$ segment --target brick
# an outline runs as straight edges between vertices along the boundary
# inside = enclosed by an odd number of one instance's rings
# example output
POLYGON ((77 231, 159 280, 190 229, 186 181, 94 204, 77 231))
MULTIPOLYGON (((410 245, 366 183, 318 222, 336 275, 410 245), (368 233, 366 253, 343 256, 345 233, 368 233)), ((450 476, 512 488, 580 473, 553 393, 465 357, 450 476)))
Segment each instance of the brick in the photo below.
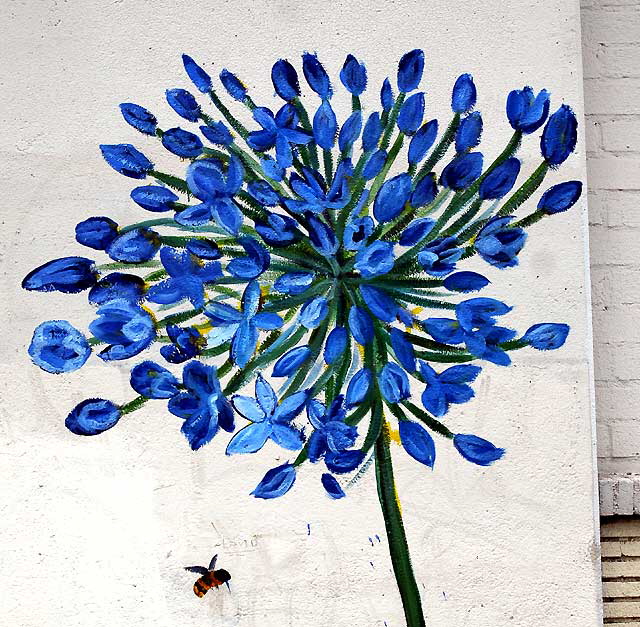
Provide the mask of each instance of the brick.
MULTIPOLYGON (((618 306, 614 304, 607 306, 603 306, 594 302, 593 307, 593 314, 594 344, 599 349, 606 350, 607 345, 618 342, 623 338, 636 342, 640 342, 640 329, 638 323, 640 316, 640 304, 618 306)), ((630 288, 637 292, 638 288, 634 283, 630 288)), ((614 281, 618 281, 614 274, 614 281)))
POLYGON ((640 582, 604 582, 603 587, 603 597, 608 598, 640 597, 640 582))
MULTIPOLYGON (((592 298, 594 309, 606 308, 610 309, 636 305, 640 304, 640 283, 638 283, 638 269, 634 266, 598 266, 594 265, 591 271, 592 298)), ((640 327, 634 334, 640 335, 640 327)), ((596 340, 601 340, 596 333, 596 340)))
POLYGON ((621 557, 622 555, 621 543, 617 540, 612 541, 603 541, 601 544, 601 553, 602 557, 621 557))
POLYGON ((636 191, 640 190, 640 161, 637 157, 626 155, 622 156, 618 155, 606 155, 589 159, 587 165, 589 186, 593 189, 610 190, 632 190, 636 191))
POLYGON ((608 115, 619 114, 640 114, 640 79, 636 78, 588 78, 584 80, 585 110, 586 114, 604 114, 608 115))
MULTIPOLYGON (((626 477, 620 477, 617 482, 617 490, 614 488, 614 513, 618 515, 633 515, 633 479, 626 477)), ((611 430, 615 433, 615 425, 611 430)), ((625 555, 630 555, 630 553, 625 553, 625 555)))
POLYGON ((599 498, 600 514, 603 516, 610 516, 614 514, 614 501, 613 496, 614 480, 609 478, 599 481, 599 498))
MULTIPOLYGON (((627 342, 619 344, 609 344, 603 345, 596 355, 595 362, 595 376, 597 381, 640 381, 640 360, 637 358, 640 353, 640 343, 636 342, 627 342)), ((611 445, 616 446, 615 440, 611 445)))
POLYGON ((601 524, 601 537, 606 538, 613 538, 640 537, 640 519, 631 518, 629 519, 623 519, 603 520, 601 524))
POLYGON ((627 556, 636 557, 640 556, 640 540, 632 540, 630 541, 623 541, 621 544, 621 551, 622 555, 627 556))
POLYGON ((640 602, 617 602, 613 603, 604 603, 604 618, 633 618, 640 617, 640 602))
MULTIPOLYGON (((640 422, 636 421, 617 421, 610 424, 612 446, 616 456, 623 457, 640 457, 640 422)), ((614 511, 616 506, 614 491, 614 511)))
MULTIPOLYGON (((602 124, 595 123, 587 125, 587 129, 592 125, 601 131, 602 146, 606 151, 623 152, 629 151, 640 152, 640 116, 625 116, 625 117, 601 123, 602 124)), ((640 65, 640 58, 638 62, 640 65)))
MULTIPOLYGON (((605 381, 596 383, 596 398, 598 425, 599 451, 601 441, 604 449, 611 446, 610 435, 608 431, 608 425, 615 421, 631 421, 640 419, 640 382, 636 381, 616 382, 605 381)), ((603 345, 603 351, 607 350, 603 345)))
MULTIPOLYGON (((640 563, 636 562, 602 562, 602 574, 604 578, 629 577, 636 577, 640 576, 640 563)), ((622 617, 627 617, 623 615, 622 617)))
POLYGON ((590 229, 590 241, 591 265, 634 265, 640 263, 636 248, 640 239, 640 229, 617 229, 593 225, 590 229))
POLYGON ((637 6, 629 5, 614 11, 602 10, 596 7, 583 10, 581 14, 583 40, 592 45, 603 43, 636 43, 640 29, 640 11, 637 6))
POLYGON ((606 222, 609 226, 623 226, 640 227, 640 192, 629 190, 607 190, 598 195, 602 197, 602 204, 607 217, 606 222))
POLYGON ((586 142, 587 150, 593 152, 599 151, 602 147, 602 139, 601 124, 599 120, 595 119, 588 119, 585 124, 586 136, 586 142))

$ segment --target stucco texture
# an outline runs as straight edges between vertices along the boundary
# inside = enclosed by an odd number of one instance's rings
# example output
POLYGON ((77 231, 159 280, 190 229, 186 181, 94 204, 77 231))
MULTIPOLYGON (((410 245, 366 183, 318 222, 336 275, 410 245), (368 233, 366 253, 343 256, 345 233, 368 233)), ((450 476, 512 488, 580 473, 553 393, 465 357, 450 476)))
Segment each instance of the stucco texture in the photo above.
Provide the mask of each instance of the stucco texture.
MULTIPOLYGON (((267 469, 288 459, 272 444, 255 456, 225 457, 223 437, 194 454, 179 431, 179 422, 162 404, 149 404, 98 438, 77 438, 63 427, 68 409, 85 397, 104 396, 123 403, 131 399, 127 365, 91 360, 82 370, 67 376, 47 375, 31 364, 25 352, 34 326, 44 320, 64 318, 84 329, 93 315, 84 297, 22 292, 18 283, 31 268, 62 254, 87 254, 73 239, 74 224, 86 217, 105 213, 126 223, 137 210, 128 197, 132 182, 110 170, 99 155, 98 143, 132 142, 154 154, 160 164, 176 162, 124 124, 116 104, 129 100, 150 107, 167 125, 179 123, 164 100, 164 89, 189 86, 179 59, 182 51, 218 70, 226 66, 243 77, 256 101, 271 102, 270 66, 276 59, 315 49, 335 77, 349 51, 366 61, 373 87, 394 70, 400 54, 417 46, 425 50, 428 116, 448 120, 451 85, 462 71, 474 74, 485 124, 482 151, 495 157, 512 134, 503 112, 507 92, 527 84, 551 90, 555 108, 564 100, 582 117, 579 9, 574 1, 366 2, 291 3, 287 2, 118 1, 97 3, 77 1, 3 2, 2 125, 3 226, 0 451, 0 624, 13 627, 192 626, 284 627, 404 625, 403 613, 393 576, 371 470, 341 501, 331 502, 320 489, 318 469, 304 468, 293 490, 281 500, 259 501, 248 494, 267 469), (223 588, 197 600, 185 564, 207 563, 214 551, 232 576, 231 593, 223 588)), ((595 531, 589 288, 586 270, 586 201, 569 211, 533 226, 518 268, 501 271, 476 263, 493 282, 486 294, 516 305, 507 322, 521 330, 542 321, 571 323, 567 344, 557 352, 519 351, 510 369, 487 364, 476 385, 476 399, 448 414, 450 429, 484 436, 508 450, 504 459, 487 469, 469 464, 441 439, 433 473, 393 447, 399 494, 428 626, 595 627, 600 624, 597 535, 595 531)), ((577 152, 549 182, 585 177, 583 124, 577 152)), ((539 163, 537 135, 525 140, 520 155, 527 173, 539 163)), ((377 98, 377 88, 363 96, 364 104, 377 98)))

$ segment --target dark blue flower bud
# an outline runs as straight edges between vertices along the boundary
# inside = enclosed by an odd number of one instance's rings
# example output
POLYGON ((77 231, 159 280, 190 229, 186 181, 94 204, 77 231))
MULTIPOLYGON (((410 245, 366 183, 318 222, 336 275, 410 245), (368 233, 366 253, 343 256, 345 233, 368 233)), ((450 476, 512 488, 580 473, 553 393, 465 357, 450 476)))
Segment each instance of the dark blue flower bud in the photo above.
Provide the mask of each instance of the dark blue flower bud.
POLYGON ((394 260, 393 243, 379 240, 358 251, 354 267, 364 278, 370 278, 390 272, 394 265, 394 260))
POLYGON ((332 90, 329 77, 321 63, 319 61, 316 54, 304 53, 302 57, 303 59, 303 71, 306 79, 309 85, 323 100, 331 98, 332 94, 332 90))
POLYGON ((212 80, 208 73, 199 66, 190 56, 183 54, 182 58, 185 69, 190 79, 199 91, 206 94, 212 90, 212 80))
POLYGON ((332 364, 343 354, 347 347, 348 333, 345 327, 335 327, 328 335, 324 351, 324 359, 327 364, 332 364))
POLYGON ((106 251, 110 258, 116 261, 122 262, 137 263, 147 261, 154 257, 160 247, 161 243, 159 236, 155 231, 145 228, 138 228, 119 235, 111 244, 106 251))
POLYGON ((179 200, 179 197, 166 187, 149 185, 137 187, 133 189, 130 195, 133 200, 140 206, 148 211, 159 212, 174 210, 173 203, 179 200))
POLYGON ((362 128, 362 114, 359 110, 352 113, 342 126, 339 135, 339 149, 342 153, 349 149, 359 136, 362 128))
POLYGON ((183 89, 177 88, 166 91, 166 98, 168 103, 178 115, 191 122, 196 122, 199 118, 201 113, 201 109, 195 98, 191 93, 183 89))
POLYGON ((367 161, 362 171, 362 178, 367 181, 372 179, 380 173, 385 164, 388 155, 385 150, 378 150, 372 154, 367 161))
POLYGON ((48 262, 30 272, 22 281, 22 287, 27 290, 34 291, 57 291, 65 293, 78 293, 96 284, 98 275, 92 260, 86 258, 73 256, 56 259, 48 262))
POLYGON ((380 95, 381 105, 384 111, 390 110, 393 106, 395 100, 392 87, 390 82, 388 78, 386 78, 383 83, 380 95))
POLYGON ((227 146, 233 143, 233 137, 223 122, 212 122, 208 125, 199 127, 201 132, 208 141, 215 145, 220 145, 227 146))
POLYGON ((368 368, 364 368, 357 371, 353 376, 348 385, 345 400, 345 405, 348 410, 364 401, 370 389, 372 378, 372 373, 368 368))
POLYGON ((265 206, 274 206, 280 203, 280 196, 271 186, 267 181, 261 180, 257 181, 254 181, 248 184, 247 189, 248 193, 260 203, 265 206))
POLYGON ((379 113, 374 111, 368 118, 363 130, 362 137, 362 150, 366 153, 375 149, 382 134, 383 129, 379 113))
POLYGON ((330 497, 334 499, 339 499, 345 497, 346 495, 336 479, 329 473, 323 473, 321 477, 321 482, 325 490, 330 497))
POLYGON ((424 93, 420 92, 411 96, 405 101, 400 109, 397 121, 398 128, 407 135, 412 135, 416 133, 422 122, 424 114, 425 102, 424 93))
MULTIPOLYGON (((359 291, 365 304, 374 316, 385 322, 392 322, 395 320, 398 308, 396 301, 383 290, 366 284, 360 284, 359 291)), ((386 242, 375 242, 371 246, 377 244, 386 242)))
POLYGON ((475 464, 483 466, 490 466, 493 462, 502 458, 505 452, 504 449, 495 447, 492 443, 477 436, 468 434, 456 434, 453 439, 453 443, 458 452, 466 459, 475 464))
POLYGON ((421 80, 424 69, 424 52, 419 49, 415 49, 405 54, 404 54, 399 63, 398 69, 397 80, 398 87, 401 92, 409 92, 416 89, 421 80))
POLYGON ((273 287, 276 291, 287 294, 292 295, 300 294, 307 290, 312 284, 315 276, 313 273, 301 272, 292 272, 281 275, 274 283, 273 287))
POLYGON ((410 175, 405 172, 388 180, 383 184, 374 201, 374 216, 378 222, 384 222, 392 220, 400 214, 408 200, 411 194, 412 179, 410 175))
POLYGON ((288 102, 293 100, 300 95, 300 89, 298 77, 296 70, 290 62, 284 59, 280 59, 272 66, 271 76, 274 87, 279 97, 288 102))
POLYGON ((452 93, 452 110, 456 113, 461 114, 470 110, 475 106, 477 95, 476 88, 471 74, 463 74, 459 76, 454 85, 452 93))
POLYGON ((242 101, 245 97, 247 93, 247 90, 243 83, 232 73, 225 69, 223 69, 220 74, 219 77, 224 87, 231 97, 238 101, 242 101))
POLYGON ((461 271, 450 275, 444 280, 443 285, 447 290, 464 293, 467 293, 481 290, 491 282, 488 279, 482 275, 478 273, 470 271, 461 271))
POLYGON ((217 243, 213 240, 206 238, 190 238, 186 245, 186 249, 192 254, 201 259, 210 260, 216 260, 221 258, 222 254, 217 243))
POLYGON ((313 132, 316 143, 322 148, 326 150, 331 150, 335 142, 335 138, 337 131, 337 120, 333 109, 328 101, 323 101, 315 113, 313 120, 313 132))
POLYGON ((550 103, 550 95, 546 90, 542 89, 536 97, 531 87, 526 86, 521 90, 514 90, 508 95, 506 107, 507 116, 511 125, 514 130, 518 130, 526 134, 532 133, 543 125, 548 115, 550 103))
POLYGON ((140 301, 144 295, 145 285, 144 279, 135 275, 115 272, 107 275, 95 284, 90 290, 88 294, 88 301, 93 304, 97 305, 101 305, 113 300, 123 300, 134 303, 140 301))
POLYGON ((561 105, 559 109, 549 117, 541 138, 541 152, 546 162, 551 166, 557 166, 563 163, 574 150, 577 142, 577 128, 578 124, 575 114, 569 106, 565 105, 561 105))
POLYGON ((409 164, 418 164, 424 157, 435 141, 438 131, 438 122, 434 119, 424 124, 415 134, 411 140, 408 151, 408 160, 409 164))
POLYGON ((74 434, 87 436, 96 435, 105 431, 111 428, 117 423, 121 416, 121 409, 109 400, 101 399, 88 399, 78 404, 69 414, 65 421, 65 426, 74 434))
POLYGON ((91 217, 77 224, 75 228, 75 232, 76 240, 83 245, 98 250, 105 250, 117 236, 118 228, 118 223, 107 217, 91 217))
POLYGON ((435 444, 431 435, 423 427, 412 421, 403 420, 399 424, 399 432, 402 445, 409 455, 421 463, 431 468, 434 466, 436 454, 435 444))
POLYGON ((465 152, 478 145, 480 142, 483 126, 482 118, 480 112, 472 112, 461 120, 460 124, 456 132, 455 141, 456 152, 465 152))
POLYGON ((345 87, 352 95, 357 96, 361 95, 365 91, 367 84, 367 73, 364 64, 359 62, 353 55, 348 54, 340 74, 341 81, 345 87))
POLYGON ((482 154, 478 152, 471 152, 456 157, 443 169, 440 179, 440 184, 455 191, 464 189, 473 183, 479 177, 482 172, 483 158, 482 154))
POLYGON ((413 346, 407 337, 406 333, 400 329, 393 327, 390 332, 390 339, 393 350, 396 357, 405 370, 409 372, 414 372, 417 366, 415 352, 413 346))
POLYGON ((278 359, 273 368, 272 376, 277 377, 283 377, 291 375, 294 372, 304 363, 308 360, 311 355, 311 349, 305 345, 291 349, 278 359))
POLYGON ((524 335, 523 338, 529 345, 538 350, 554 350, 563 346, 570 330, 569 325, 556 323, 542 323, 531 326, 524 335))
POLYGON ((406 373, 399 366, 393 362, 388 362, 383 367, 378 376, 378 380, 381 394, 389 403, 397 403, 405 399, 410 397, 410 389, 408 377, 406 373))
POLYGON ((155 135, 157 127, 157 120, 155 116, 145 108, 139 105, 132 103, 122 103, 119 105, 122 114, 126 122, 134 128, 144 134, 151 135, 155 135))
POLYGON ((526 241, 527 235, 522 228, 509 226, 509 222, 513 220, 513 216, 497 216, 488 221, 476 238, 474 246, 481 257, 490 264, 499 268, 513 267, 518 264, 517 256, 522 249, 526 241))
POLYGON ((296 469, 292 464, 288 463, 269 470, 258 485, 251 494, 257 498, 268 499, 276 498, 282 496, 288 492, 295 482, 296 476, 296 469))
POLYGON ((370 316, 363 308, 356 306, 352 306, 349 312, 348 319, 349 328, 354 338, 360 345, 365 345, 373 341, 374 331, 373 323, 370 316))
POLYGON ((410 223, 400 236, 398 243, 402 246, 413 246, 426 237, 431 231, 435 223, 434 219, 426 218, 420 218, 410 223))
POLYGON ((133 367, 130 377, 130 383, 132 388, 139 394, 148 398, 159 399, 166 399, 171 398, 177 394, 179 382, 177 378, 167 369, 152 361, 145 361, 133 367))
POLYGON ((511 157, 497 167, 487 175, 481 183, 478 192, 480 198, 484 200, 491 199, 496 199, 504 197, 513 187, 520 171, 521 163, 517 158, 511 157))
POLYGON ((199 156, 202 152, 203 144, 198 136, 179 127, 175 127, 167 130, 163 135, 162 140, 162 145, 170 152, 180 157, 187 158, 193 158, 199 156))
POLYGON ((411 206, 415 208, 419 208, 430 204, 435 198, 438 192, 436 180, 434 173, 428 173, 418 181, 410 199, 411 206))
POLYGON ((154 169, 153 163, 143 154, 130 144, 103 145, 100 146, 103 157, 110 166, 119 173, 131 178, 142 179, 146 177, 147 173, 154 169))
POLYGON ((361 464, 364 459, 364 451, 357 449, 345 450, 337 452, 328 451, 325 457, 325 462, 328 469, 335 474, 345 474, 353 471, 361 464))
POLYGON ((334 232, 331 228, 322 221, 314 216, 309 216, 309 236, 312 244, 317 251, 324 255, 329 256, 334 255, 338 248, 339 244, 334 232))
POLYGON ((48 372, 57 374, 65 372, 71 372, 80 368, 87 360, 91 353, 91 349, 85 336, 68 322, 63 320, 54 320, 41 323, 35 330, 28 351, 33 362, 42 369, 48 372))
POLYGON ((543 194, 538 203, 537 208, 550 215, 566 211, 575 204, 580 197, 582 192, 582 182, 578 181, 567 181, 551 187, 543 194))

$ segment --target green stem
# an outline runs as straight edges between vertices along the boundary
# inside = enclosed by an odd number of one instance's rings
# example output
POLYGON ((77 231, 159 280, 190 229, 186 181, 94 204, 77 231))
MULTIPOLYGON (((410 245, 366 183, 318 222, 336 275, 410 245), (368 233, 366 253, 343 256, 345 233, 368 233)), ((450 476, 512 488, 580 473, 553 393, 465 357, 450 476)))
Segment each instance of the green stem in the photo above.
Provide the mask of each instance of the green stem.
POLYGON ((416 182, 420 180, 423 176, 431 171, 436 163, 444 156, 455 137, 456 132, 460 122, 460 114, 455 114, 447 128, 441 139, 427 160, 422 166, 414 180, 416 182))
POLYGON ((382 432, 375 445, 376 473, 378 496, 384 519, 393 569, 403 605, 407 627, 425 627, 425 620, 418 588, 413 571, 393 472, 388 425, 384 423, 382 432))
POLYGON ((125 404, 120 406, 120 410, 121 416, 135 411, 144 405, 149 399, 144 396, 139 396, 131 401, 125 404))

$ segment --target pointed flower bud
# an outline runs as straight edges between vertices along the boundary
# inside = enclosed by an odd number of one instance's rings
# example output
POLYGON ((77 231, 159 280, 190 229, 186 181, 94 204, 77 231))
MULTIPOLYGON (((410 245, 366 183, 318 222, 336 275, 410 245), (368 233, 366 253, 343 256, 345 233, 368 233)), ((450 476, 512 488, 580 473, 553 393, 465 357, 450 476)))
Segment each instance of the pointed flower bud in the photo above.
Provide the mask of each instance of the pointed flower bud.
POLYGON ((76 240, 83 245, 98 250, 105 250, 117 236, 118 230, 118 223, 107 217, 91 217, 77 224, 75 230, 76 240))
POLYGON ((408 420, 404 420, 399 423, 399 429, 400 439, 403 447, 409 455, 421 463, 432 469, 434 465, 436 455, 435 444, 431 435, 423 427, 416 423, 408 420))
POLYGON ((288 376, 295 372, 300 366, 308 360, 311 354, 311 349, 305 345, 291 349, 278 359, 273 368, 272 376, 277 377, 283 377, 288 376))
POLYGON ((398 216, 403 209, 411 194, 412 179, 410 175, 405 172, 388 180, 383 184, 374 201, 374 216, 378 222, 385 222, 393 219, 398 216))
POLYGON ((22 287, 27 290, 34 291, 58 291, 64 293, 77 293, 89 288, 96 284, 98 276, 93 260, 75 256, 56 259, 48 262, 30 272, 22 281, 22 287))
POLYGON ((162 145, 170 152, 182 158, 193 158, 199 156, 202 152, 203 145, 201 139, 196 135, 178 127, 167 129, 163 135, 162 140, 162 145))
POLYGON ((88 436, 99 434, 113 427, 117 423, 121 416, 121 410, 115 404, 108 400, 102 399, 88 399, 78 404, 69 414, 65 421, 65 425, 73 434, 88 436))
POLYGON ((370 278, 390 272, 394 265, 394 260, 393 243, 385 241, 379 240, 358 251, 354 267, 364 278, 370 278))
POLYGON ((537 208, 550 215, 566 211, 575 204, 580 197, 582 192, 582 182, 578 181, 567 181, 551 187, 543 194, 538 203, 537 208))
POLYGON ((408 151, 408 161, 410 165, 417 164, 422 160, 435 141, 438 131, 438 122, 434 119, 424 124, 415 134, 411 140, 408 151))
POLYGON ((364 64, 359 62, 353 55, 349 54, 346 59, 340 74, 341 81, 345 87, 352 95, 357 96, 361 95, 365 91, 367 84, 367 73, 364 64))
POLYGON ((478 152, 471 152, 456 157, 443 169, 440 179, 440 183, 445 187, 458 191, 464 189, 473 183, 482 173, 483 155, 478 152))
POLYGON ((482 275, 478 273, 470 271, 461 271, 450 275, 444 280, 443 285, 447 290, 463 293, 467 293, 481 290, 491 282, 488 279, 482 275))
POLYGON ((383 367, 378 376, 378 380, 381 393, 386 400, 391 403, 397 403, 405 399, 410 397, 410 388, 407 374, 395 362, 388 362, 383 367))
POLYGON ((495 447, 492 443, 477 436, 469 434, 456 434, 453 439, 453 443, 457 451, 467 460, 475 464, 487 467, 504 456, 505 449, 495 447))
POLYGON ((374 111, 368 118, 363 130, 362 137, 362 150, 365 152, 369 152, 375 149, 382 134, 383 130, 379 113, 374 111))
POLYGON ((511 91, 507 98, 506 108, 507 116, 511 125, 514 130, 518 130, 525 134, 529 134, 534 132, 543 125, 547 118, 550 104, 550 96, 548 92, 543 89, 536 95, 531 87, 526 86, 521 90, 515 90, 511 91))
POLYGON ((546 162, 551 166, 557 166, 563 163, 574 150, 577 142, 577 120, 575 114, 569 106, 565 105, 561 105, 559 109, 549 117, 541 138, 541 152, 546 162))
POLYGON ((331 498, 335 499, 339 499, 345 497, 346 495, 344 491, 339 484, 335 477, 329 473, 323 473, 321 477, 321 482, 326 492, 331 498))
POLYGON ((364 401, 370 389, 372 378, 372 372, 367 368, 362 368, 355 373, 348 384, 345 400, 345 405, 347 409, 351 409, 364 401))
POLYGON ((465 152, 477 146, 480 142, 483 126, 482 118, 480 113, 476 111, 471 113, 462 119, 456 133, 455 142, 456 152, 460 153, 465 152))
POLYGON ((33 362, 47 372, 58 374, 78 370, 87 360, 91 353, 91 349, 85 336, 68 322, 63 320, 53 320, 41 323, 35 330, 28 351, 33 362))
POLYGON ((411 96, 405 101, 400 109, 397 121, 397 125, 400 130, 407 135, 414 135, 420 126, 424 115, 425 102, 424 93, 420 92, 411 96))
POLYGON ((152 212, 162 212, 174 210, 173 203, 179 200, 179 197, 169 189, 165 187, 153 185, 135 187, 129 196, 140 206, 145 209, 152 212))
POLYGON ((318 59, 316 54, 303 53, 303 71, 306 79, 310 87, 324 100, 330 99, 332 95, 332 90, 329 77, 324 68, 318 59))
POLYGON ((288 492, 295 482, 296 476, 296 471, 294 465, 287 463, 268 471, 260 482, 251 494, 257 498, 268 499, 276 498, 282 496, 288 492))
POLYGON ((157 120, 154 115, 142 106, 132 103, 121 103, 120 108, 121 112, 126 122, 134 128, 144 134, 151 135, 155 135, 157 124, 157 120))
POLYGON ((237 101, 242 101, 245 97, 247 93, 247 90, 243 83, 238 79, 236 75, 232 73, 225 68, 220 73, 219 77, 228 94, 237 101))
POLYGON ((166 98, 168 103, 177 114, 187 120, 195 123, 199 118, 201 113, 201 109, 194 96, 186 90, 182 89, 171 89, 166 91, 166 98))
POLYGON ((123 144, 109 145, 101 144, 100 149, 104 159, 112 168, 122 175, 137 179, 144 179, 148 173, 154 168, 153 163, 143 154, 130 144, 123 144))
POLYGON ((542 323, 531 326, 524 335, 523 338, 529 345, 538 350, 554 350, 563 346, 570 330, 569 325, 556 323, 542 323))
POLYGON ((452 102, 451 106, 454 113, 462 114, 471 110, 476 105, 477 93, 472 75, 467 73, 459 76, 454 85, 452 93, 452 102))
POLYGON ((518 158, 511 157, 497 167, 486 176, 480 185, 478 193, 482 200, 503 198, 513 187, 520 171, 521 164, 518 158))
POLYGON ((296 70, 290 62, 284 59, 280 59, 272 66, 271 77, 273 85, 279 97, 288 102, 293 100, 300 95, 300 89, 298 77, 296 70))
POLYGON ((212 90, 212 80, 208 73, 197 64, 190 56, 183 54, 182 59, 185 69, 190 79, 199 91, 206 94, 212 90))
POLYGON ((342 126, 339 135, 339 148, 341 152, 348 150, 359 137, 362 126, 362 114, 359 110, 352 113, 342 126))
POLYGON ((411 206, 415 208, 423 207, 431 203, 435 198, 438 192, 435 175, 433 172, 427 174, 418 181, 414 190, 411 195, 410 202, 411 206))
POLYGON ((398 89, 402 92, 409 92, 417 88, 421 80, 424 69, 425 60, 423 51, 419 49, 415 49, 405 54, 404 54, 399 63, 397 79, 398 89))
POLYGON ((313 133, 316 143, 322 148, 326 150, 331 150, 335 142, 335 138, 337 131, 337 119, 329 101, 326 100, 321 103, 314 116, 313 121, 313 133))
POLYGON ((393 106, 395 100, 392 87, 390 82, 388 78, 385 78, 382 86, 380 95, 381 105, 384 111, 390 110, 393 106))
POLYGON ((349 312, 348 319, 349 328, 356 342, 364 346, 373 340, 374 332, 373 323, 368 313, 362 308, 358 306, 352 306, 349 312))

